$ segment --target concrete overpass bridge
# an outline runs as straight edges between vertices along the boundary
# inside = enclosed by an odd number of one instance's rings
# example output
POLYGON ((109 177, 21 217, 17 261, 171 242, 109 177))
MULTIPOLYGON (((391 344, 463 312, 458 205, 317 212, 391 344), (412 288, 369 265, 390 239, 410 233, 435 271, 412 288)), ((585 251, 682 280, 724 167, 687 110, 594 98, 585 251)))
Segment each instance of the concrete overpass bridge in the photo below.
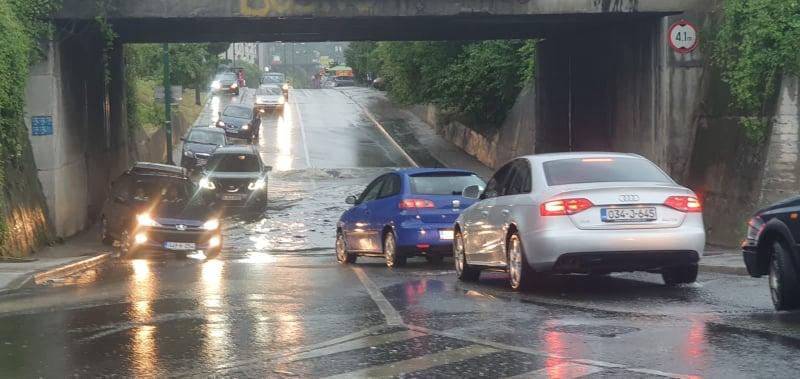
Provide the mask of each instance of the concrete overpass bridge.
MULTIPOLYGON (((401 0, 109 0, 106 6, 108 17, 124 42, 255 41, 398 40, 467 39, 513 38, 546 36, 649 17, 658 17, 685 12, 695 0, 401 0)), ((94 0, 65 0, 63 9, 57 19, 93 21, 98 11, 94 0)))
POLYGON ((509 117, 513 133, 499 138, 510 147, 503 154, 590 149, 637 151, 659 162, 679 177, 686 175, 694 132, 694 115, 703 72, 703 47, 689 54, 676 54, 667 46, 668 25, 682 17, 703 24, 712 5, 710 0, 279 0, 106 0, 108 18, 120 37, 110 57, 110 81, 104 81, 103 53, 104 43, 94 21, 98 12, 96 0, 64 0, 62 10, 55 16, 60 35, 49 46, 48 57, 35 67, 27 91, 28 126, 31 116, 53 116, 53 136, 31 138, 51 218, 59 235, 68 237, 95 221, 111 179, 128 166, 132 143, 127 124, 123 44, 142 42, 387 40, 446 40, 457 39, 544 38, 537 54, 537 76, 530 90, 520 97, 517 108, 527 110, 509 117))

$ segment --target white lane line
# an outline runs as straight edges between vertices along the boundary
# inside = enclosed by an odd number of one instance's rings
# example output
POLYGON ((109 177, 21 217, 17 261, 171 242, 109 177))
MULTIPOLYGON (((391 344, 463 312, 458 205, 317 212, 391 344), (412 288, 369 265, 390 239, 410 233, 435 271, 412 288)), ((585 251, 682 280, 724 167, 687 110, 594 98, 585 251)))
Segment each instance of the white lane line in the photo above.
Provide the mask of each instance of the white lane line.
POLYGON ((411 166, 416 167, 420 167, 418 163, 404 150, 401 146, 387 131, 383 126, 366 107, 363 106, 345 91, 336 91, 342 94, 348 98, 358 107, 359 107, 364 114, 374 125, 380 131, 384 134, 384 135, 395 147, 404 157, 408 161, 411 166))
POLYGON ((460 362, 472 358, 493 353, 499 352, 499 350, 484 346, 476 345, 472 345, 467 347, 443 351, 402 361, 390 363, 383 365, 371 367, 338 375, 326 377, 329 379, 371 378, 385 378, 397 376, 406 373, 419 371, 447 364, 460 362))
POLYGON ((313 350, 293 355, 277 360, 277 363, 285 363, 314 358, 330 355, 342 352, 372 347, 389 343, 403 341, 418 337, 427 335, 428 334, 407 330, 388 334, 372 336, 349 341, 342 343, 313 350))
POLYGON ((676 374, 672 373, 662 372, 662 371, 640 368, 628 368, 627 371, 645 374, 669 378, 684 379, 696 378, 698 376, 676 374))
POLYGON ((293 102, 292 104, 296 114, 297 114, 297 119, 300 129, 301 134, 301 138, 303 146, 304 156, 307 168, 312 168, 309 150, 308 147, 306 132, 301 110, 299 105, 293 102))
POLYGON ((393 326, 400 326, 404 325, 401 315, 397 311, 385 297, 380 290, 368 276, 361 267, 351 266, 352 270, 354 271, 361 282, 364 286, 371 298, 376 304, 381 312, 384 316, 388 325, 393 326))
POLYGON ((602 371, 602 368, 586 365, 571 363, 564 363, 533 371, 507 378, 508 379, 546 379, 550 378, 571 379, 578 378, 602 371))

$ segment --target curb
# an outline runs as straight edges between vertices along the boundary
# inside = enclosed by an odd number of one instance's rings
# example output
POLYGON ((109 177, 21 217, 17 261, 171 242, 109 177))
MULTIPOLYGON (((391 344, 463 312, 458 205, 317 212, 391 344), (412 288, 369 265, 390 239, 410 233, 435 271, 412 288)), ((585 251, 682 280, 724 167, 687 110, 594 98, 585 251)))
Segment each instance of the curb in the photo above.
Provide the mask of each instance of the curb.
POLYGON ((409 155, 395 139, 374 116, 369 110, 349 94, 345 91, 338 91, 348 98, 357 106, 362 110, 367 117, 388 139, 402 154, 414 167, 420 167, 418 163, 409 155))
POLYGON ((701 263, 699 267, 701 272, 709 272, 726 274, 733 275, 746 276, 750 276, 747 271, 746 267, 721 266, 708 265, 704 265, 701 263))
POLYGON ((32 282, 37 285, 45 282, 74 274, 88 269, 103 263, 109 259, 112 255, 111 253, 104 253, 99 255, 94 256, 50 269, 45 270, 34 273, 26 282, 32 282))

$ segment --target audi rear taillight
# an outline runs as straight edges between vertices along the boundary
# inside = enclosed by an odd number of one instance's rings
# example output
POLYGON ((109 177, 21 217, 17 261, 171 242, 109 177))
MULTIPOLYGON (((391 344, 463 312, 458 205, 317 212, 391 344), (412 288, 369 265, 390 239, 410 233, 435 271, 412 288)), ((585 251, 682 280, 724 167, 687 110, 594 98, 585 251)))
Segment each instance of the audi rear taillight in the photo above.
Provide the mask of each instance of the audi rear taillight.
POLYGON ((431 208, 435 208, 435 204, 432 201, 423 199, 403 199, 399 204, 399 208, 404 209, 414 209, 431 208))
POLYGON ((555 216, 572 215, 593 207, 593 203, 587 199, 581 198, 577 198, 573 199, 564 199, 548 201, 540 205, 540 214, 543 216, 555 216))
POLYGON ((664 204, 666 206, 682 212, 702 212, 702 206, 700 202, 697 197, 691 196, 672 196, 667 198, 664 204))

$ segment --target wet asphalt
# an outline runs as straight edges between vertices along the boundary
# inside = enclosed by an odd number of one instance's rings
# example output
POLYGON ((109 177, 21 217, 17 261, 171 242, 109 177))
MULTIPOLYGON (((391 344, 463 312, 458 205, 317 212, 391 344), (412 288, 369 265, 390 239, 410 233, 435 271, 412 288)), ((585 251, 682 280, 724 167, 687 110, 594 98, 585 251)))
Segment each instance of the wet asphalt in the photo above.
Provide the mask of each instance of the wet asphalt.
MULTIPOLYGON (((265 162, 275 168, 270 179, 270 206, 266 213, 231 215, 224 222, 225 250, 219 259, 206 261, 180 257, 117 260, 64 280, 0 296, 0 377, 265 377, 285 378, 429 377, 633 378, 697 376, 723 378, 751 377, 794 378, 800 371, 800 313, 773 312, 765 279, 702 272, 695 285, 672 288, 662 286, 660 276, 643 273, 542 278, 534 289, 520 294, 509 289, 503 273, 484 273, 479 283, 462 284, 455 279, 451 260, 432 266, 423 259, 411 259, 407 267, 389 270, 376 258, 360 258, 355 266, 336 265, 332 247, 336 221, 347 206, 343 198, 359 192, 371 179, 390 168, 410 165, 403 155, 340 90, 293 90, 285 112, 266 117, 258 145, 265 162)), ((212 123, 217 110, 229 102, 252 102, 249 90, 240 97, 211 99, 202 121, 212 123)))

